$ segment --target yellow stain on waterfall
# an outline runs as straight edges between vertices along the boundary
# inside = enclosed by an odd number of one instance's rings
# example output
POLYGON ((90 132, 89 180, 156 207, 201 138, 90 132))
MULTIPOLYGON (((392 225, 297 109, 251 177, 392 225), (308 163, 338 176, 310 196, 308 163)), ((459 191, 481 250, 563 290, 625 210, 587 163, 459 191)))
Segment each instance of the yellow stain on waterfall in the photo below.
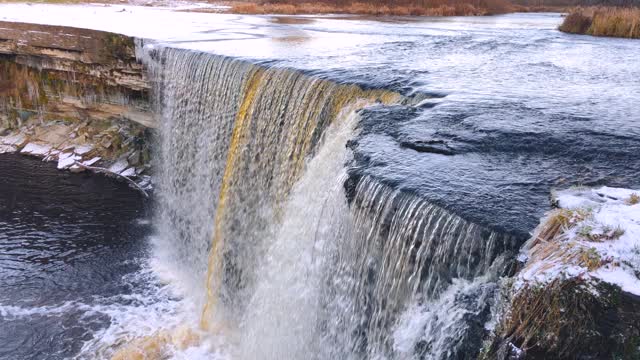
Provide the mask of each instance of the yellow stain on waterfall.
POLYGON ((249 127, 250 111, 265 72, 262 68, 253 72, 245 90, 245 95, 237 114, 224 173, 215 220, 212 247, 209 255, 208 268, 206 280, 206 300, 201 319, 201 329, 212 331, 212 321, 214 320, 219 290, 222 280, 222 252, 224 241, 222 227, 227 194, 233 181, 236 161, 239 154, 239 149, 245 140, 246 132, 249 127))
POLYGON ((268 148, 252 149, 256 151, 273 152, 273 162, 262 166, 281 167, 275 173, 280 174, 272 190, 274 213, 276 220, 282 215, 280 206, 286 199, 291 189, 302 173, 307 157, 313 149, 314 135, 319 126, 327 126, 338 119, 340 114, 357 110, 377 102, 385 104, 399 103, 402 97, 399 93, 386 90, 364 90, 358 85, 340 85, 326 80, 314 79, 307 81, 297 81, 296 77, 305 76, 295 72, 284 72, 280 69, 257 69, 250 74, 246 83, 242 100, 235 121, 230 144, 215 218, 212 245, 209 255, 206 283, 206 298, 202 313, 200 324, 201 329, 211 332, 219 332, 226 328, 223 311, 219 308, 219 296, 223 281, 223 256, 225 244, 225 220, 229 215, 228 202, 233 193, 233 187, 240 175, 242 156, 247 156, 243 152, 255 136, 281 136, 278 148, 273 148, 271 144, 262 144, 268 148), (279 104, 282 96, 290 97, 290 92, 298 92, 296 103, 287 105, 286 113, 282 118, 285 133, 278 135, 278 124, 260 120, 254 116, 254 111, 261 112, 260 108, 265 99, 263 92, 267 86, 280 87, 268 101, 279 104), (293 89, 285 88, 286 84, 295 84, 293 89), (323 117, 327 123, 321 124, 323 117))

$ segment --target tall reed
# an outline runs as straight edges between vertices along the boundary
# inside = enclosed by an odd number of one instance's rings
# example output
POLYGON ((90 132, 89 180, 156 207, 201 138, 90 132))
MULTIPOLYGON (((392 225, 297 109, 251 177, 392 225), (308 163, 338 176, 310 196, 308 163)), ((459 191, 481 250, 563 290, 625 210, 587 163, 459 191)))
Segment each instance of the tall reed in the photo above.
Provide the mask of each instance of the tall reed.
POLYGON ((624 38, 640 38, 640 8, 599 7, 589 7, 587 8, 577 8, 571 11, 559 28, 559 30, 567 33, 584 34, 596 36, 621 37, 624 38))
POLYGON ((331 13, 342 14, 357 14, 379 16, 389 15, 440 16, 464 16, 500 14, 512 11, 514 7, 506 0, 377 0, 353 2, 341 0, 323 0, 316 2, 298 2, 294 0, 271 0, 263 2, 241 2, 232 6, 231 12, 249 14, 327 14, 331 13))

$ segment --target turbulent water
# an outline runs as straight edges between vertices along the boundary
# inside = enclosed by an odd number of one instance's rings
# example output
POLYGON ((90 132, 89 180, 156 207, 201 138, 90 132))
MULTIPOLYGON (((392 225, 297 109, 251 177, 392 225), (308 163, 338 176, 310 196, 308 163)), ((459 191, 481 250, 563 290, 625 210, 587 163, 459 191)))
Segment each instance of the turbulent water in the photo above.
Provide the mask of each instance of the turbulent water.
MULTIPOLYGON (((114 205, 116 234, 100 216, 93 236, 103 239, 117 238, 136 249, 105 258, 109 266, 94 265, 93 272, 120 278, 126 289, 96 290, 85 295, 63 290, 40 304, 16 274, 6 277, 7 298, 0 297, 1 320, 14 326, 49 324, 64 316, 83 333, 59 332, 64 348, 48 354, 50 358, 146 355, 177 358, 284 359, 464 359, 476 356, 495 301, 497 277, 507 273, 513 255, 546 208, 551 187, 599 183, 637 187, 639 115, 630 98, 638 88, 633 41, 562 36, 549 25, 558 22, 556 14, 438 20, 397 19, 381 22, 362 20, 298 18, 227 18, 231 34, 218 29, 198 32, 198 36, 222 37, 212 41, 139 42, 138 56, 149 68, 159 135, 155 150, 156 186, 152 234, 137 231, 138 204, 114 205), (609 67, 595 66, 605 53, 614 61, 609 67), (235 35, 248 37, 241 40, 221 41, 235 35), (131 267, 116 268, 120 259, 131 267)), ((33 231, 58 245, 61 235, 29 223, 17 231, 0 229, 0 239, 28 243, 33 231)), ((3 335, 15 348, 32 339, 51 339, 51 331, 40 335, 32 328, 3 335)), ((1 270, 13 274, 13 261, 24 267, 25 259, 9 251, 1 270)), ((66 279, 64 284, 101 283, 90 277, 66 279)), ((41 359, 45 344, 23 351, 41 359)), ((83 213, 104 212, 100 204, 93 203, 83 213)), ((94 262, 96 251, 89 247, 81 254, 94 262)), ((104 239, 95 245, 109 250, 112 243, 104 239)), ((7 204, 15 204, 11 190, 6 191, 7 204)), ((109 186, 94 197, 114 194, 109 186)), ((80 204, 74 201, 67 210, 72 215, 80 204)))
POLYGON ((60 359, 73 357, 97 335, 108 337, 104 329, 112 325, 114 330, 128 322, 134 323, 141 320, 150 297, 166 297, 154 283, 154 276, 146 269, 142 260, 147 252, 143 236, 149 233, 148 215, 140 195, 125 185, 101 177, 70 174, 58 171, 54 165, 14 155, 1 155, 0 160, 0 270, 0 359, 60 359))
MULTIPOLYGON (((497 277, 501 260, 494 264, 499 255, 517 248, 518 239, 470 222, 433 203, 384 184, 374 178, 349 176, 348 168, 354 161, 349 142, 357 136, 361 113, 397 106, 415 107, 426 95, 407 97, 393 91, 369 89, 317 78, 289 68, 270 67, 199 52, 149 45, 140 52, 154 75, 157 113, 161 115, 159 195, 159 241, 156 251, 177 270, 180 283, 189 284, 188 296, 203 307, 199 329, 224 336, 232 357, 245 358, 332 358, 388 358, 400 354, 392 336, 405 310, 435 301, 456 282, 497 277)), ((436 354, 440 357, 462 356, 461 345, 471 342, 478 348, 481 331, 469 332, 465 321, 458 321, 448 343, 428 333, 416 336, 414 349, 403 349, 403 356, 418 357, 436 354)), ((487 311, 468 314, 478 322, 487 321, 487 311)))

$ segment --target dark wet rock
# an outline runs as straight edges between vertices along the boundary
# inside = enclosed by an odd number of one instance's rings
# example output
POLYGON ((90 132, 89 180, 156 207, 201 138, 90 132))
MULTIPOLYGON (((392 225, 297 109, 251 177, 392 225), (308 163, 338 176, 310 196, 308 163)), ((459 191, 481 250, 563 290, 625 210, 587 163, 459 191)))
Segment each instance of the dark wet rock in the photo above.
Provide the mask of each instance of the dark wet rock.
POLYGON ((140 151, 135 151, 130 154, 127 159, 129 164, 133 166, 139 165, 140 163, 141 158, 140 151))
POLYGON ((498 327, 497 332, 485 349, 481 359, 582 359, 586 360, 605 359, 640 359, 640 297, 623 291, 618 287, 601 281, 595 287, 587 286, 579 281, 560 281, 541 288, 533 288, 521 291, 518 295, 510 299, 511 305, 498 327), (538 322, 535 318, 541 318, 543 312, 556 314, 552 321, 538 322))
POLYGON ((427 140, 423 141, 403 141, 399 143, 402 147, 411 149, 419 152, 426 153, 432 153, 446 155, 453 155, 455 154, 454 150, 449 147, 444 141, 440 140, 427 140))

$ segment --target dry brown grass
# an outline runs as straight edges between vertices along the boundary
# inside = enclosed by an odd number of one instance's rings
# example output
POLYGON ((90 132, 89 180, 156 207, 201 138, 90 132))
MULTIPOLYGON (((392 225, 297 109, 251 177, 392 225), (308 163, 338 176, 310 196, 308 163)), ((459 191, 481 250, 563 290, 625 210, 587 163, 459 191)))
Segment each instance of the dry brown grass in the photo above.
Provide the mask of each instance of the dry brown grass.
POLYGON ((589 292, 580 278, 566 281, 557 280, 542 287, 531 287, 523 289, 516 294, 512 300, 510 310, 506 317, 499 327, 500 336, 507 343, 513 343, 526 352, 530 352, 533 358, 547 358, 543 356, 536 357, 535 353, 541 350, 542 356, 547 352, 555 354, 561 358, 572 358, 574 353, 599 334, 593 331, 600 311, 609 306, 609 300, 605 297, 598 297, 589 292))
POLYGON ((571 11, 558 30, 569 33, 582 34, 597 36, 619 37, 626 38, 640 38, 640 8, 595 7, 577 8, 571 11))
MULTIPOLYGON (((509 0, 402 0, 398 1, 384 0, 375 0, 350 2, 342 0, 321 0, 316 2, 289 0, 274 0, 236 1, 218 1, 204 0, 218 5, 222 4, 232 6, 229 12, 241 14, 283 14, 292 15, 315 14, 352 14, 376 16, 468 16, 502 14, 517 11, 531 11, 531 9, 521 6, 513 6, 509 0)), ((89 3, 85 0, 30 0, 31 3, 55 3, 66 4, 89 3)), ((203 8, 197 9, 178 10, 178 11, 191 12, 216 13, 222 10, 203 8)), ((93 0, 92 3, 121 4, 119 0, 93 0)), ((0 3, 22 2, 25 0, 0 0, 0 3)), ((162 5, 162 1, 157 3, 151 3, 151 6, 162 5)))
POLYGON ((481 0, 472 2, 468 0, 433 0, 428 2, 407 1, 402 3, 366 2, 339 3, 335 2, 317 2, 313 3, 307 2, 281 1, 273 2, 257 3, 249 2, 237 3, 231 7, 231 13, 252 14, 354 14, 378 16, 465 16, 498 14, 510 12, 514 9, 507 0, 481 0))
POLYGON ((640 203, 640 195, 636 193, 634 193, 630 195, 630 197, 624 202, 629 205, 634 205, 640 203))
POLYGON ((592 213, 587 209, 578 209, 574 210, 570 209, 556 209, 549 213, 546 218, 536 230, 533 237, 530 247, 533 248, 541 243, 546 244, 554 241, 565 232, 565 231, 588 218, 592 217, 592 213))

